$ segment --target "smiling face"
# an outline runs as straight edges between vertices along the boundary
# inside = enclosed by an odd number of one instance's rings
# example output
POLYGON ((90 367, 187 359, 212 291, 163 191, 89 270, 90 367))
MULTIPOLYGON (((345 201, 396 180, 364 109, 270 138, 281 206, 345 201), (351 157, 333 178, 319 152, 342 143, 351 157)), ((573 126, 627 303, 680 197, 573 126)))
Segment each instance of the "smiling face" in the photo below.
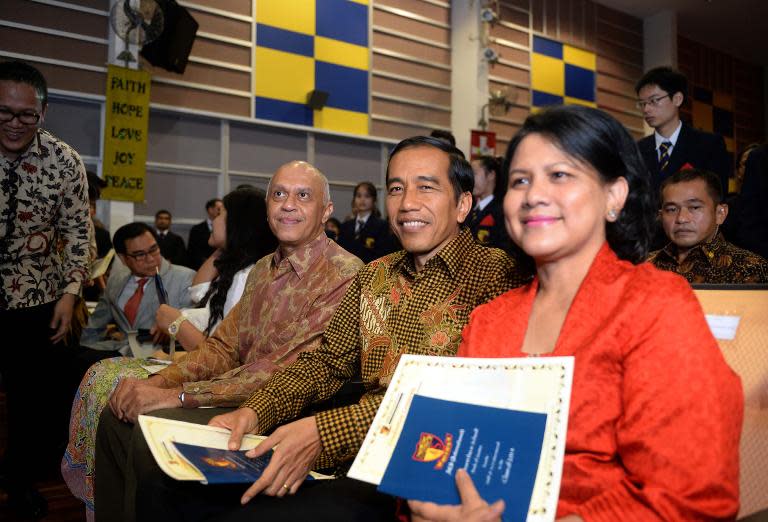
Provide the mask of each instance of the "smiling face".
POLYGON ((34 87, 28 84, 3 79, 0 83, 0 107, 15 113, 35 113, 39 115, 40 119, 37 124, 24 124, 16 117, 7 122, 0 123, 0 152, 8 161, 13 161, 25 150, 32 140, 44 117, 45 109, 41 104, 34 87))
POLYGON ((406 251, 413 253, 417 271, 424 267, 427 261, 436 254, 459 233, 459 227, 466 217, 471 207, 471 194, 467 192, 461 194, 458 203, 448 173, 450 162, 448 154, 436 148, 425 146, 403 149, 391 159, 388 169, 386 204, 391 227, 406 251))
POLYGON ((723 223, 727 215, 727 206, 722 204, 716 204, 707 190, 706 182, 701 178, 677 183, 671 183, 664 188, 662 195, 662 202, 661 215, 663 227, 667 236, 678 248, 678 253, 683 255, 699 244, 711 240, 717 232, 719 225, 723 223))
POLYGON ((523 139, 517 148, 510 164, 508 189, 504 201, 504 211, 507 230, 515 242, 539 264, 573 258, 589 264, 604 242, 606 221, 611 209, 618 214, 623 206, 627 192, 627 183, 623 177, 610 184, 604 183, 596 170, 562 151, 548 139, 538 134, 531 134, 523 139))
POLYGON ((279 168, 271 180, 267 197, 267 210, 269 225, 278 240, 283 254, 288 255, 296 249, 314 240, 324 229, 324 225, 333 211, 333 204, 329 201, 324 203, 325 193, 324 181, 315 168, 304 162, 292 162, 279 168))

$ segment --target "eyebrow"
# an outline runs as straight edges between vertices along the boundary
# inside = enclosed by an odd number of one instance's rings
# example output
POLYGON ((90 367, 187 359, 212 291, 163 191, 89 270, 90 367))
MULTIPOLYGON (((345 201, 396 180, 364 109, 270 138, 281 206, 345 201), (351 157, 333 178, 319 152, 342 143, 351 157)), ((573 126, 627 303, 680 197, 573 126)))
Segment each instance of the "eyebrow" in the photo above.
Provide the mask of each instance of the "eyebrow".
MULTIPOLYGON (((560 166, 566 166, 570 168, 578 168, 578 165, 572 162, 566 161, 559 161, 544 165, 544 168, 548 170, 551 169, 557 168, 560 166)), ((510 168, 509 173, 525 173, 530 172, 531 169, 523 168, 510 168)))
MULTIPOLYGON (((282 185, 273 185, 271 188, 272 193, 277 190, 288 192, 290 192, 291 189, 282 185)), ((312 193, 313 191, 310 186, 303 187, 305 186, 293 187, 296 192, 305 192, 312 193)))
MULTIPOLYGON (((699 198, 691 198, 681 202, 684 203, 704 203, 704 200, 703 200, 699 198)), ((665 206, 674 204, 675 205, 681 204, 675 201, 665 201, 664 204, 665 206)))
MULTIPOLYGON (((420 175, 416 177, 417 181, 427 182, 431 182, 440 185, 440 179, 435 176, 424 175, 420 175)), ((387 187, 394 183, 399 183, 404 184, 403 178, 395 177, 387 180, 387 187)))

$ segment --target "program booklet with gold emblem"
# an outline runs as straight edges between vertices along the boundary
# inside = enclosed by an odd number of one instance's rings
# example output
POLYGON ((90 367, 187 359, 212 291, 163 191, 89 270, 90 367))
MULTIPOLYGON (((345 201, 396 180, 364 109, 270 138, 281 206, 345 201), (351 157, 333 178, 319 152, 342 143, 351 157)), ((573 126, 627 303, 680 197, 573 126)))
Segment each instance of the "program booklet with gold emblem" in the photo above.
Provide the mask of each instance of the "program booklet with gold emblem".
POLYGON ((555 518, 563 461, 574 362, 572 357, 544 357, 493 359, 453 358, 403 355, 372 425, 348 474, 352 478, 378 485, 381 491, 409 499, 427 500, 443 504, 460 503, 454 476, 456 470, 466 468, 484 499, 491 503, 503 497, 506 504, 503 520, 551 521, 555 518))

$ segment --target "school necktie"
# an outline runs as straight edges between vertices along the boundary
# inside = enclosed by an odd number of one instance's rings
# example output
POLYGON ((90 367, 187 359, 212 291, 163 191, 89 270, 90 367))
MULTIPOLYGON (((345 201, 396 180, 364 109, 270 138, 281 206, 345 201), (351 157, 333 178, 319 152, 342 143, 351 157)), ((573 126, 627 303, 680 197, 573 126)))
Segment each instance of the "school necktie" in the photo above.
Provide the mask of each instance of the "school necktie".
POLYGON ((672 146, 672 142, 667 141, 660 143, 659 148, 660 153, 659 160, 660 170, 663 171, 666 169, 669 163, 670 156, 669 151, 672 146))
POLYGON ((134 324, 143 295, 145 283, 146 283, 148 278, 141 278, 138 282, 138 286, 133 295, 129 299, 124 307, 124 311, 126 318, 131 326, 134 324))
POLYGON ((363 227, 365 225, 365 221, 361 219, 357 219, 356 221, 355 230, 355 235, 359 235, 360 231, 363 227))

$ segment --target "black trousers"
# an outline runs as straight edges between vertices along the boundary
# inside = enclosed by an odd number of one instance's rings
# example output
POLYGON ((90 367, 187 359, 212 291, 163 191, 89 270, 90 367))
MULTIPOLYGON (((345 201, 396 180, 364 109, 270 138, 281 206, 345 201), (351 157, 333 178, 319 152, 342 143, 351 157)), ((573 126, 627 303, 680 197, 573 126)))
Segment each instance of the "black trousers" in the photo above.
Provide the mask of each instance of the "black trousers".
MULTIPOLYGON (((295 495, 281 498, 259 495, 245 506, 240 506, 239 499, 250 484, 222 485, 205 485, 174 480, 159 469, 138 427, 134 428, 120 421, 106 408, 100 420, 96 445, 95 499, 96 521, 200 521, 205 520, 228 521, 286 521, 295 520, 372 521, 393 521, 395 512, 395 499, 377 492, 374 486, 346 478, 329 481, 306 482, 295 495)), ((229 409, 217 408, 196 410, 182 409, 159 410, 151 415, 202 423, 229 409)))
POLYGON ((4 466, 4 471, 12 484, 21 487, 28 486, 35 480, 47 477, 58 470, 68 435, 68 424, 73 397, 81 376, 77 372, 72 350, 61 343, 54 344, 49 340, 54 331, 49 327, 56 301, 42 305, 26 308, 0 311, 0 331, 4 337, 0 344, 0 373, 6 394, 8 417, 8 445, 4 466))

